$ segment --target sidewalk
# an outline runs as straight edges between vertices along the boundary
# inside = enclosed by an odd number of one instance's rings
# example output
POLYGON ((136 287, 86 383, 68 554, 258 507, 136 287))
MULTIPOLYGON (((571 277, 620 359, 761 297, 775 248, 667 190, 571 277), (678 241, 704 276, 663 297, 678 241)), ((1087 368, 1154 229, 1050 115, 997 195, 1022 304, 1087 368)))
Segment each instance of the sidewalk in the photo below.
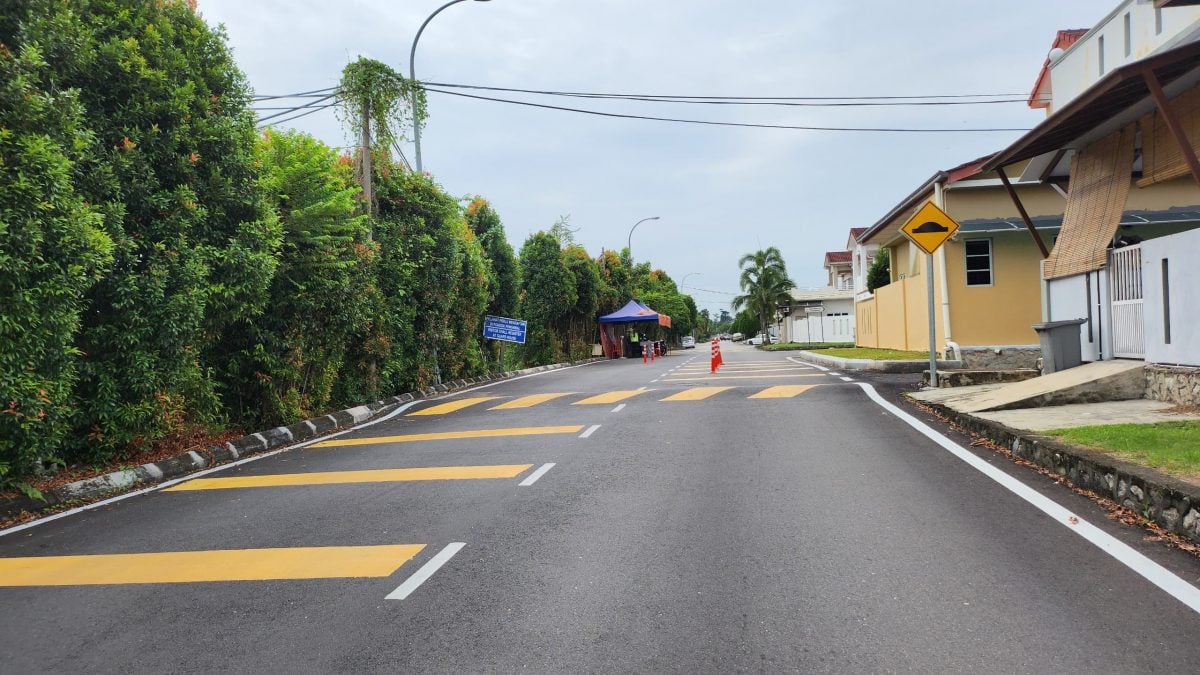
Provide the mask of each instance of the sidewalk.
POLYGON ((1177 411, 1178 407, 1171 403, 1142 399, 1058 405, 980 412, 967 410, 979 394, 1007 386, 995 384, 947 389, 931 389, 905 394, 910 400, 927 406, 959 427, 985 438, 1011 451, 1013 455, 1038 465, 1066 478, 1076 487, 1095 492, 1156 523, 1168 531, 1200 543, 1200 480, 1172 476, 1153 468, 1130 462, 1113 454, 1068 443, 1041 433, 1049 430, 1115 424, 1146 424, 1200 420, 1200 413, 1177 411))

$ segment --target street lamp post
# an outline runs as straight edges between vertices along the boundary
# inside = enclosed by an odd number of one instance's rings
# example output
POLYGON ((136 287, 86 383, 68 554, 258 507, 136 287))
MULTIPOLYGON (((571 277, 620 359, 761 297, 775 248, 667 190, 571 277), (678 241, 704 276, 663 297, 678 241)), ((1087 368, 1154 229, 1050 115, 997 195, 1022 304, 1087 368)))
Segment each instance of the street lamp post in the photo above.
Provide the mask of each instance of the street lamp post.
POLYGON ((653 217, 645 218, 637 222, 630 230, 627 240, 627 247, 630 253, 630 264, 632 269, 633 264, 633 260, 631 244, 631 238, 634 230, 642 223, 651 220, 659 220, 658 215, 653 217))
MULTIPOLYGON (((417 85, 415 70, 415 56, 417 45, 422 33, 431 20, 442 11, 450 6, 466 0, 452 0, 440 7, 427 17, 418 30, 414 38, 410 51, 410 79, 415 87, 417 85)), ((420 124, 414 119, 414 137, 416 169, 418 173, 422 171, 421 138, 420 124)), ((414 116, 416 112, 418 101, 418 90, 414 88, 412 101, 414 116)), ((477 2, 487 2, 491 0, 473 0, 477 2)))

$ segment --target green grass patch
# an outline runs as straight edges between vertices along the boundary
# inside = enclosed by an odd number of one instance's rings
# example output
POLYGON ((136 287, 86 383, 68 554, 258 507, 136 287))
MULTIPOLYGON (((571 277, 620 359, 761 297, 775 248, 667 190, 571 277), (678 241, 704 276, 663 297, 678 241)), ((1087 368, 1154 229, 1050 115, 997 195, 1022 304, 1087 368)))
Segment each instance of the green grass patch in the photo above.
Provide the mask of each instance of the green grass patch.
POLYGON ((1200 475, 1200 421, 1182 421, 1150 424, 1123 424, 1092 426, 1046 431, 1045 434, 1061 438, 1068 442, 1104 451, 1133 462, 1160 469, 1169 473, 1192 476, 1200 475))
POLYGON ((908 351, 860 347, 849 347, 847 348, 833 348, 824 350, 821 354, 840 358, 855 359, 884 360, 929 360, 929 352, 908 351))
POLYGON ((821 350, 833 348, 851 348, 855 345, 851 343, 804 343, 788 342, 786 343, 776 343, 769 345, 760 345, 759 348, 765 351, 813 350, 821 350))

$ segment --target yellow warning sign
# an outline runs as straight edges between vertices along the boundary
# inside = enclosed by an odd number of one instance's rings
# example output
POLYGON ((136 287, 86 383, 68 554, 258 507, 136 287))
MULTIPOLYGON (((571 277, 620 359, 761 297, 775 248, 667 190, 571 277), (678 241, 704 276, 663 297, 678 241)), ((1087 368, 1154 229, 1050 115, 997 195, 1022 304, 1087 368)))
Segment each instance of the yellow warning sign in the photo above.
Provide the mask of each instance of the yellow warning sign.
POLYGON ((927 253, 932 254, 947 240, 955 234, 959 228, 959 224, 932 202, 926 202, 900 230, 917 246, 927 253))

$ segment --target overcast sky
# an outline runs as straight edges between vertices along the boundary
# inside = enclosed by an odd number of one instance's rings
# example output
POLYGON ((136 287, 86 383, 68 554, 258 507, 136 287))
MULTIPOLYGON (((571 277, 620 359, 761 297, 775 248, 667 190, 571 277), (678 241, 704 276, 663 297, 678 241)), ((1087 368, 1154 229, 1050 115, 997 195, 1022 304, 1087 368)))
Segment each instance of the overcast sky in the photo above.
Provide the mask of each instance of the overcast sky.
MULTIPOLYGON (((607 118, 429 94, 430 117, 423 138, 423 165, 451 195, 483 195, 497 207, 515 249, 532 232, 550 227, 560 215, 569 215, 578 240, 592 253, 625 246, 631 225, 651 215, 662 219, 642 224, 633 235, 633 256, 665 270, 678 282, 691 272, 686 285, 700 307, 719 311, 737 289, 738 257, 770 244, 782 249, 791 275, 801 287, 824 286, 823 252, 843 248, 849 227, 869 226, 934 172, 1005 147, 1019 132, 927 133, 836 132, 730 128, 607 118)), ((965 0, 495 0, 452 5, 430 23, 417 50, 417 76, 423 81, 571 91, 702 96, 911 96, 953 94, 1019 94, 1027 97, 1058 28, 1091 28, 1117 0, 1012 0, 1002 3, 965 0)), ((237 60, 258 94, 284 94, 333 86, 346 62, 363 54, 407 73, 409 48, 418 26, 445 0, 254 0, 200 0, 199 10, 209 23, 225 25, 237 60)), ((565 106, 644 115, 806 126, 938 128, 1030 128, 1045 116, 1021 103, 955 106, 828 108, 692 105, 492 94, 565 106)), ((352 144, 331 109, 288 123, 338 147, 352 144)))

